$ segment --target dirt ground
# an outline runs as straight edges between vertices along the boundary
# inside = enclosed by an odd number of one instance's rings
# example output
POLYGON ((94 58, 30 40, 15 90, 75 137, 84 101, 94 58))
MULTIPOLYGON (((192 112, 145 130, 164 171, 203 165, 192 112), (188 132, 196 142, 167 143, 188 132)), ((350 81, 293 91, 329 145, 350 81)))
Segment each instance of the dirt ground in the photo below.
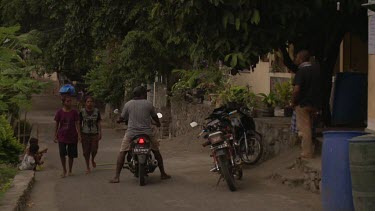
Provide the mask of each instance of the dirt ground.
POLYGON ((274 168, 286 162, 291 162, 295 157, 295 153, 287 153, 275 159, 254 167, 246 167, 243 180, 238 182, 239 190, 231 193, 223 181, 216 187, 218 176, 208 171, 212 168, 212 159, 209 155, 209 149, 201 148, 201 140, 195 138, 198 132, 189 134, 169 140, 161 140, 161 151, 164 157, 167 172, 172 175, 172 179, 167 181, 161 181, 158 170, 149 176, 147 185, 143 187, 139 186, 136 179, 128 171, 124 170, 121 176, 121 184, 111 184, 107 181, 114 176, 114 166, 124 132, 108 128, 104 129, 103 139, 100 143, 99 153, 97 159, 98 167, 89 175, 85 175, 84 160, 79 146, 79 158, 75 160, 74 175, 63 179, 59 178, 61 171, 61 166, 58 154, 58 147, 53 141, 54 113, 61 106, 58 97, 49 95, 33 97, 34 109, 28 114, 32 121, 39 126, 39 138, 42 145, 49 148, 44 169, 36 174, 36 182, 31 195, 28 210, 48 211, 55 210, 151 210, 240 210, 286 210, 290 211, 311 210, 321 210, 320 196, 297 188, 290 188, 273 182, 268 178, 274 168))

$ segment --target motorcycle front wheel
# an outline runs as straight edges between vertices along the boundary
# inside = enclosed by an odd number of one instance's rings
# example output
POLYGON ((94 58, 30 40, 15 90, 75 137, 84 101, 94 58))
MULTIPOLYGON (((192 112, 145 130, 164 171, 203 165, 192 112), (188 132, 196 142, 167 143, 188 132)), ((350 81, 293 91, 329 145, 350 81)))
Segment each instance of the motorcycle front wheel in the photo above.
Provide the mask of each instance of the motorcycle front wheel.
POLYGON ((263 153, 263 147, 262 136, 258 133, 255 132, 254 134, 249 134, 247 138, 247 143, 245 143, 245 139, 241 140, 240 145, 240 153, 241 159, 245 164, 249 165, 253 165, 257 163, 261 158, 263 153))
POLYGON ((235 189, 237 189, 235 184, 235 180, 231 170, 232 169, 228 159, 225 157, 224 156, 220 156, 218 160, 219 161, 219 165, 220 171, 226 182, 229 188, 232 192, 237 190, 235 189))

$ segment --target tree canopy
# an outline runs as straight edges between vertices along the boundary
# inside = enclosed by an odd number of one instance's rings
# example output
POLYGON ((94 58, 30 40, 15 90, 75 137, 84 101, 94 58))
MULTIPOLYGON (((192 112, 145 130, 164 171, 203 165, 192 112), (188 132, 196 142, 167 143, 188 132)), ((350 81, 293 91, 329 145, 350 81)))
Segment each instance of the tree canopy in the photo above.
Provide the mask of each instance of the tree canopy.
POLYGON ((0 27, 0 114, 8 114, 17 115, 20 108, 25 109, 29 108, 30 104, 31 94, 40 92, 44 84, 30 78, 31 72, 35 67, 30 61, 32 56, 41 53, 41 50, 32 42, 35 41, 35 30, 25 34, 16 35, 16 32, 21 28, 18 26, 11 27, 0 27))
MULTIPOLYGON (((92 84, 101 84, 94 78, 117 78, 116 83, 122 83, 126 79, 152 80, 155 74, 182 68, 189 69, 196 67, 203 61, 213 64, 220 60, 227 65, 238 69, 254 67, 258 61, 259 56, 278 48, 284 48, 286 43, 293 43, 296 47, 309 49, 327 72, 327 84, 337 57, 340 43, 345 33, 349 32, 358 34, 366 40, 367 22, 366 10, 360 6, 367 0, 341 0, 339 7, 336 0, 285 0, 281 1, 267 0, 161 0, 157 1, 145 0, 134 1, 112 0, 97 0, 93 1, 79 0, 35 0, 31 1, 21 0, 0 0, 1 24, 21 23, 22 30, 38 29, 43 32, 44 38, 41 46, 44 51, 44 62, 48 69, 60 71, 73 78, 80 78, 88 72, 88 81, 92 84), (114 74, 99 77, 99 69, 108 65, 114 67, 101 73, 114 74), (106 52, 107 56, 102 55, 106 52)), ((112 86, 102 85, 103 89, 110 93, 112 86)), ((114 86, 124 88, 124 84, 114 86)), ((109 98, 119 97, 119 93, 109 98)), ((92 90, 99 90, 98 86, 92 90)))

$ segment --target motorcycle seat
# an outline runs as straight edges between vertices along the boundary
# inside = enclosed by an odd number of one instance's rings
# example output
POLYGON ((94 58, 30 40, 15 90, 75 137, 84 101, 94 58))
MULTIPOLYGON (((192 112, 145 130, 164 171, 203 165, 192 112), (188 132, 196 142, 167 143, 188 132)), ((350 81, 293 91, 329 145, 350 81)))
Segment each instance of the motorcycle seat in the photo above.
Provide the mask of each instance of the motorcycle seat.
POLYGON ((144 134, 140 134, 135 136, 132 138, 132 142, 133 141, 141 137, 146 138, 144 139, 150 140, 150 139, 149 135, 144 134))

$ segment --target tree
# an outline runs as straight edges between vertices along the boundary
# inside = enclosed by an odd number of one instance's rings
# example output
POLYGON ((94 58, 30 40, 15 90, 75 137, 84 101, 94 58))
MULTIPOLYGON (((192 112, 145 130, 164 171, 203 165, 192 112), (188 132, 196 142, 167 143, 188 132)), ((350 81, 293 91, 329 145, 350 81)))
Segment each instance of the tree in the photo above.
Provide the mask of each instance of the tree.
POLYGON ((10 114, 16 117, 20 108, 25 109, 29 108, 31 104, 30 102, 31 94, 38 93, 42 90, 43 84, 30 78, 31 72, 35 67, 29 62, 34 54, 40 54, 41 50, 36 46, 32 44, 32 40, 35 40, 35 31, 25 34, 15 35, 20 28, 19 26, 12 27, 0 27, 0 102, 0 114, 10 114))
MULTIPOLYGON (((78 78, 88 72, 91 79, 97 78, 96 85, 101 77, 91 77, 98 68, 96 59, 103 51, 110 51, 111 41, 116 40, 120 49, 116 50, 119 55, 114 57, 122 60, 115 69, 122 73, 111 72, 115 75, 127 75, 127 80, 138 77, 145 81, 152 79, 156 72, 170 72, 173 68, 196 69, 202 61, 207 61, 210 66, 220 60, 235 69, 254 68, 259 60, 259 56, 278 48, 284 49, 286 43, 293 43, 298 49, 307 48, 315 55, 325 74, 324 88, 325 98, 325 111, 329 111, 327 107, 333 67, 337 57, 341 40, 345 33, 349 32, 362 35, 366 40, 366 10, 360 6, 366 0, 341 0, 339 10, 337 10, 337 0, 285 0, 281 1, 265 0, 165 0, 154 1, 148 0, 133 1, 111 0, 92 1, 80 0, 51 0, 37 1, 15 0, 1 0, 0 7, 3 23, 19 22, 24 30, 34 28, 44 31, 44 35, 49 38, 42 46, 44 50, 44 62, 50 67, 66 74, 72 78, 78 78)), ((327 124, 329 114, 325 112, 327 124)), ((118 83, 115 87, 123 87, 118 83)))
POLYGON ((41 38, 38 44, 43 50, 43 59, 39 62, 45 67, 44 72, 50 72, 57 71, 66 75, 71 79, 79 80, 90 67, 92 59, 92 53, 95 48, 93 46, 93 39, 90 33, 92 12, 95 8, 91 2, 70 0, 65 1, 55 0, 34 1, 18 0, 0 0, 1 22, 3 25, 10 26, 18 23, 22 26, 20 31, 24 33, 36 28, 41 34, 41 38))
MULTIPOLYGON (((329 106, 332 84, 332 78, 334 67, 336 63, 340 49, 340 45, 346 33, 351 33, 358 36, 364 40, 367 40, 367 10, 360 6, 367 1, 355 1, 351 0, 341 1, 338 8, 337 1, 329 0, 320 0, 315 2, 311 7, 312 13, 301 22, 296 25, 296 33, 288 37, 288 41, 295 44, 297 49, 308 49, 316 58, 320 64, 324 80, 322 83, 323 91, 323 118, 325 125, 329 126, 331 122, 330 106, 329 106)), ((284 49, 284 57, 289 58, 289 54, 286 54, 284 49)))
POLYGON ((360 35, 366 40, 367 19, 366 10, 360 6, 366 0, 341 0, 339 9, 336 0, 306 0, 302 1, 292 0, 279 1, 265 0, 236 1, 228 0, 212 0, 208 1, 200 0, 191 1, 187 0, 173 0, 169 1, 159 1, 154 8, 154 16, 164 20, 167 41, 178 45, 189 46, 187 54, 195 61, 207 59, 213 62, 221 59, 234 68, 246 68, 249 64, 253 67, 258 61, 258 56, 277 48, 285 48, 286 42, 293 43, 299 49, 308 49, 315 55, 323 70, 325 80, 321 83, 324 90, 324 104, 325 124, 329 124, 330 117, 328 105, 331 87, 331 80, 339 49, 340 44, 345 33, 349 32, 360 35))

